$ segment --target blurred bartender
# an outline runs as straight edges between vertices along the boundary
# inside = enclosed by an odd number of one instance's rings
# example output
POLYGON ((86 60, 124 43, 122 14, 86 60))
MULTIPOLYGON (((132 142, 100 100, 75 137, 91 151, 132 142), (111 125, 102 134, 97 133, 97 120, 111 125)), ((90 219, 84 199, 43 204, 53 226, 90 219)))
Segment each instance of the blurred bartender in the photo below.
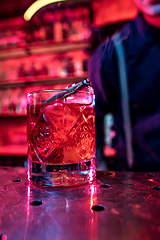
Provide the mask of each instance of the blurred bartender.
POLYGON ((123 45, 125 56, 128 87, 129 105, 130 112, 133 159, 133 163, 129 169, 126 153, 126 149, 124 125, 124 121, 122 111, 122 103, 120 90, 120 86, 117 57, 114 44, 112 38, 109 38, 96 49, 90 58, 88 65, 89 76, 92 82, 93 87, 95 91, 96 101, 96 131, 97 169, 102 170, 108 169, 103 159, 104 135, 103 122, 105 114, 112 113, 114 117, 114 123, 116 134, 116 136, 113 141, 113 146, 116 150, 115 165, 115 170, 151 171, 160 171, 160 0, 134 0, 139 12, 135 19, 125 24, 123 28, 118 32, 123 45))

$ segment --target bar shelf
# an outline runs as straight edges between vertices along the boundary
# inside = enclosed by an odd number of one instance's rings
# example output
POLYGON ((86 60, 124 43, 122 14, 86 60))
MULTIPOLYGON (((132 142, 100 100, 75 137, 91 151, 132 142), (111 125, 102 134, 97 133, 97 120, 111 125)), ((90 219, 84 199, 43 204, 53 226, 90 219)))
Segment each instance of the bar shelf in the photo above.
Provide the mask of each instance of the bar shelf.
POLYGON ((20 87, 32 85, 41 85, 54 84, 62 84, 75 83, 85 79, 87 77, 87 73, 82 74, 84 75, 78 76, 74 76, 62 78, 62 77, 53 78, 45 77, 47 78, 30 77, 26 77, 20 80, 18 80, 14 82, 0 81, 0 89, 12 87, 20 87))
POLYGON ((44 12, 37 12, 39 22, 34 18, 29 22, 24 22, 23 18, 11 19, 6 22, 0 21, 0 94, 0 123, 1 127, 0 142, 0 156, 14 155, 15 156, 22 155, 27 156, 27 146, 26 142, 27 138, 27 93, 40 90, 64 88, 68 85, 82 81, 88 76, 87 71, 87 63, 89 56, 92 17, 91 6, 89 2, 86 4, 77 4, 77 0, 75 6, 58 7, 51 21, 51 11, 53 13, 53 9, 46 8, 44 12))
POLYGON ((22 47, 8 47, 8 48, 4 50, 0 50, 0 60, 6 59, 23 57, 35 55, 51 53, 58 53, 71 51, 76 50, 89 48, 89 42, 87 41, 84 41, 80 42, 65 42, 48 44, 34 45, 30 45, 32 44, 22 47))

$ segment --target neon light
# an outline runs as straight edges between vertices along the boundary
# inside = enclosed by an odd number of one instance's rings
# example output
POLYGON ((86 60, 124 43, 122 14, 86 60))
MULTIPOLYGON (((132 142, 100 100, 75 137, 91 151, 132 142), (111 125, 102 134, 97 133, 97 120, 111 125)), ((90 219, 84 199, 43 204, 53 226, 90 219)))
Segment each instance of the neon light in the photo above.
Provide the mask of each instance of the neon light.
POLYGON ((41 8, 49 4, 56 2, 67 1, 65 0, 38 0, 32 4, 26 11, 24 14, 24 16, 23 16, 26 21, 29 21, 36 12, 41 8))

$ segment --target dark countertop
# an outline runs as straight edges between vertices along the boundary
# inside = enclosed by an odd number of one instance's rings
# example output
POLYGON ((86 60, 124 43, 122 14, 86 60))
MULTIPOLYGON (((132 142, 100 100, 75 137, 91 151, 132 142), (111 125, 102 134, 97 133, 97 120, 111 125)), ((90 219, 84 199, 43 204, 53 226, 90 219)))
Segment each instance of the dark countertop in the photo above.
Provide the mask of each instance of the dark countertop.
POLYGON ((121 172, 97 172, 97 178, 93 183, 77 187, 65 188, 41 188, 28 183, 27 178, 27 172, 25 168, 19 167, 0 167, 0 229, 1 239, 7 235, 7 240, 73 240, 104 240, 108 239, 113 240, 160 240, 160 173, 149 174, 145 173, 121 172), (30 205, 39 199, 39 205, 30 205), (95 210, 91 209, 95 205, 95 210))

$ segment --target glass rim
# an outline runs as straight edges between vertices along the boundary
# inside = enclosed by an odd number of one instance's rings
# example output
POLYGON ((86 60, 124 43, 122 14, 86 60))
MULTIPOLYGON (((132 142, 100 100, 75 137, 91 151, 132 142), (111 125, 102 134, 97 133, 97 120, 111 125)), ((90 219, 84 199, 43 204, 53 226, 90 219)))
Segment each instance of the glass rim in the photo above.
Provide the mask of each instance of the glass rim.
MULTIPOLYGON (((27 96, 37 94, 49 92, 62 92, 67 91, 65 92, 70 92, 70 90, 68 89, 63 88, 65 89, 50 89, 40 90, 29 92, 28 91, 27 96)), ((88 89, 86 87, 85 90, 75 90, 75 92, 84 93, 91 93, 89 94, 94 95, 94 91, 93 93, 88 90, 89 91, 85 91, 88 89)), ((91 87, 93 89, 90 85, 89 87, 91 87)))

